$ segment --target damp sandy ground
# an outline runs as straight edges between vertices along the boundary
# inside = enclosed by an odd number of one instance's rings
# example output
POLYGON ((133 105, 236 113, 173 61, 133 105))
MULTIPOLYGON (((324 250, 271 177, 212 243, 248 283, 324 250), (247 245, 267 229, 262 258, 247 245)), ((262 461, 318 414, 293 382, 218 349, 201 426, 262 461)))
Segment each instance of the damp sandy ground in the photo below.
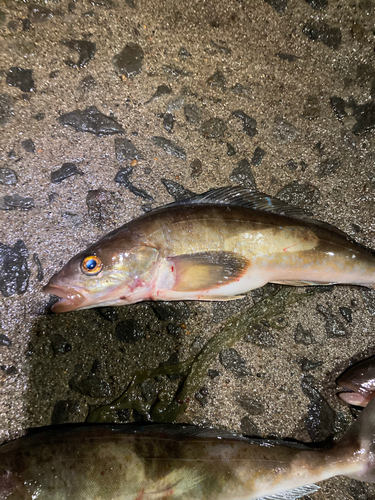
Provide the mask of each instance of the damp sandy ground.
MULTIPOLYGON (((232 314, 260 298, 258 291, 235 303, 173 305, 164 313, 147 303, 107 311, 107 318, 94 309, 57 315, 45 314, 48 298, 40 288, 68 259, 107 232, 150 209, 192 192, 197 193, 219 186, 240 184, 279 197, 311 212, 317 218, 334 224, 359 242, 375 249, 374 197, 375 183, 375 62, 374 1, 288 0, 201 1, 101 0, 36 4, 6 0, 0 3, 0 280, 1 295, 0 367, 0 438, 4 440, 22 433, 26 428, 66 422, 83 422, 91 405, 105 404, 121 394, 137 371, 181 360, 198 351, 232 314)), ((318 441, 347 427, 354 417, 337 398, 336 378, 351 362, 374 354, 375 294, 357 287, 332 287, 286 310, 275 325, 266 322, 216 359, 198 391, 179 421, 227 428, 249 434, 318 441)), ((344 478, 328 480, 310 499, 374 499, 375 488, 344 478)), ((161 377, 140 390, 140 398, 155 397, 176 381, 161 377)), ((118 416, 123 421, 142 418, 137 413, 125 412, 118 416)))

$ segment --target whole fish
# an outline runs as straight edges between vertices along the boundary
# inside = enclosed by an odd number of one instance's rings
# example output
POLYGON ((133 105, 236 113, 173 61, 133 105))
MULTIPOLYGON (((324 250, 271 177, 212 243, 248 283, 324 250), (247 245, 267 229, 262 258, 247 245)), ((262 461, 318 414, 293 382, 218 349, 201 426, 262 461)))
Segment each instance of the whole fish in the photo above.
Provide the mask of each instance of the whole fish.
POLYGON ((49 282, 43 290, 62 298, 51 307, 55 313, 100 306, 129 304, 145 300, 230 300, 252 289, 260 287, 269 282, 296 285, 342 283, 375 286, 375 256, 333 226, 309 218, 297 209, 263 194, 251 192, 243 188, 230 187, 209 191, 192 199, 162 207, 133 220, 103 237, 96 243, 74 257, 49 282))
POLYGON ((339 397, 347 403, 352 405, 364 407, 375 395, 375 356, 372 356, 357 363, 347 369, 337 380, 338 385, 345 389, 346 389, 352 392, 344 392, 339 394, 339 397))
POLYGON ((319 489, 314 483, 337 475, 344 475, 363 481, 375 481, 374 469, 375 435, 375 399, 366 408, 339 442, 331 449, 316 449, 296 443, 247 438, 225 431, 169 424, 143 426, 135 425, 78 425, 33 433, 0 447, 0 500, 147 500, 164 499, 209 500, 294 499, 319 489), (280 492, 289 492, 287 497, 280 492))

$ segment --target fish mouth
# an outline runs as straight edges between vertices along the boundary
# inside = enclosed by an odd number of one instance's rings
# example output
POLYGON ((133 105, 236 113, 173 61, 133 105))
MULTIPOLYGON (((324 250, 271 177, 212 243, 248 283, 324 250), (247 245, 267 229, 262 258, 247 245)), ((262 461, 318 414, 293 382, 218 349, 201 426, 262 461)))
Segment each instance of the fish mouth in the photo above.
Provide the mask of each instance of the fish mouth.
POLYGON ((51 284, 48 284, 43 287, 43 292, 55 295, 61 299, 51 307, 52 312, 57 313, 72 311, 81 308, 85 300, 85 296, 80 293, 75 289, 71 287, 69 287, 51 284))

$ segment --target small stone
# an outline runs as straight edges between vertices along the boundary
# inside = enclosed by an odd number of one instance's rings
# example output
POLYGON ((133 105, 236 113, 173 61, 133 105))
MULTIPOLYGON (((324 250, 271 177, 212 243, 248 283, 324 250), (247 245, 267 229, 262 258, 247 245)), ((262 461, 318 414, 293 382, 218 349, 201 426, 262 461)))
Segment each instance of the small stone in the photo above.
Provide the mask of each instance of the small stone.
POLYGON ((301 323, 298 323, 297 326, 294 336, 295 343, 300 344, 302 344, 306 346, 317 343, 314 336, 310 330, 306 330, 302 327, 301 323))
POLYGON ((55 71, 51 71, 49 75, 50 80, 51 79, 55 79, 58 76, 60 72, 57 70, 53 70, 55 71))
POLYGON ((200 128, 200 133, 206 138, 218 138, 223 136, 227 129, 227 125, 222 119, 214 117, 204 122, 203 123, 200 128))
POLYGON ((188 57, 192 56, 191 55, 187 50, 185 47, 181 47, 179 51, 179 54, 178 55, 185 58, 188 57))
POLYGON ((88 92, 94 90, 97 86, 97 84, 93 76, 92 75, 88 75, 81 80, 80 85, 80 86, 84 92, 88 92))
POLYGON ((234 147, 229 143, 227 143, 227 155, 230 156, 230 157, 235 155, 236 153, 236 151, 234 147))
POLYGON ((249 437, 260 436, 260 431, 257 425, 247 416, 246 416, 241 419, 240 426, 242 434, 249 437))
POLYGON ((108 321, 112 323, 113 323, 119 320, 117 309, 111 306, 105 306, 107 307, 103 307, 95 308, 95 311, 102 317, 108 321))
POLYGON ((60 168, 51 172, 51 182, 54 183, 60 183, 64 180, 72 176, 79 175, 83 175, 83 172, 78 168, 76 164, 67 162, 69 163, 64 163, 60 168))
POLYGON ((281 144, 283 144, 294 141, 298 133, 296 127, 282 118, 275 118, 273 133, 277 140, 281 144))
POLYGON ((208 402, 208 397, 209 391, 207 387, 202 387, 200 390, 195 393, 195 398, 202 406, 206 406, 208 402))
POLYGON ((45 114, 41 112, 40 112, 33 116, 34 119, 38 121, 42 121, 45 117, 45 114))
POLYGON ((94 190, 89 190, 86 197, 86 203, 88 210, 88 214, 91 221, 100 228, 104 224, 109 222, 112 218, 112 211, 108 207, 108 206, 112 199, 112 195, 108 191, 101 189, 94 190))
POLYGON ((281 52, 277 52, 279 53, 274 54, 282 60, 284 60, 290 62, 294 62, 298 57, 292 54, 285 53, 281 52))
POLYGON ((318 118, 320 115, 320 105, 318 97, 314 96, 308 96, 304 104, 303 113, 302 112, 303 116, 304 117, 311 120, 312 119, 318 118))
POLYGON ((252 91, 251 87, 246 87, 239 83, 236 83, 231 89, 232 92, 236 95, 242 96, 243 97, 247 97, 248 99, 252 99, 252 91))
POLYGON ((183 77, 187 77, 191 75, 192 74, 191 72, 187 72, 179 68, 170 66, 168 65, 163 65, 165 66, 162 66, 163 71, 164 71, 170 75, 176 77, 180 76, 183 77))
POLYGON ((327 23, 323 22, 318 22, 316 23, 308 23, 303 27, 302 31, 310 40, 315 41, 321 41, 327 46, 335 50, 337 50, 341 44, 342 35, 340 28, 334 28, 330 27, 327 23))
POLYGON ((330 175, 334 173, 340 168, 341 164, 341 160, 338 158, 328 158, 317 165, 317 176, 318 178, 322 178, 328 175, 330 175))
POLYGON ((298 168, 298 164, 292 159, 291 159, 286 163, 288 164, 286 164, 291 171, 296 171, 298 168))
POLYGON ((3 167, 4 168, 0 168, 0 184, 5 185, 13 185, 17 184, 18 179, 15 171, 11 169, 3 167))
POLYGON ((235 349, 229 348, 220 352, 219 357, 220 362, 226 369, 234 374, 236 378, 241 378, 246 376, 251 375, 251 370, 246 367, 246 362, 235 349))
POLYGON ((51 421, 51 425, 60 425, 74 421, 76 416, 80 413, 80 405, 79 401, 71 399, 66 400, 61 400, 55 403, 52 414, 51 421))
POLYGON ((45 6, 41 5, 34 4, 30 4, 28 7, 30 18, 31 16, 33 23, 38 23, 45 22, 53 17, 53 12, 45 6))
POLYGON ((28 255, 28 251, 23 241, 22 240, 18 240, 13 247, 0 243, 0 291, 4 297, 8 297, 14 295, 15 293, 22 294, 26 292, 30 274, 27 261, 28 255))
MULTIPOLYGON (((0 334, 0 346, 4 346, 9 347, 12 345, 12 341, 4 334, 0 334)), ((0 278, 1 280, 1 276, 0 274, 0 278)))
POLYGON ((74 50, 79 54, 79 58, 77 63, 70 59, 65 61, 67 65, 73 68, 82 68, 86 66, 94 57, 96 52, 96 44, 92 42, 85 40, 70 40, 66 41, 61 41, 60 43, 65 46, 72 50, 74 50))
POLYGON ((260 415, 264 414, 264 406, 261 402, 254 398, 244 395, 245 396, 240 396, 237 398, 238 402, 240 405, 248 414, 256 416, 260 416, 260 415))
POLYGON ((316 309, 324 318, 326 322, 325 326, 327 338, 339 338, 348 337, 350 334, 345 328, 342 322, 332 313, 330 309, 321 305, 317 305, 316 309))
POLYGON ((166 109, 167 113, 171 113, 174 111, 179 111, 182 107, 183 106, 185 101, 185 97, 182 95, 175 99, 171 100, 168 104, 166 109))
POLYGON ((0 126, 3 126, 7 124, 10 118, 14 115, 13 100, 11 96, 7 94, 3 93, 4 94, 0 94, 0 126))
POLYGON ((347 112, 345 110, 346 104, 345 100, 339 97, 335 96, 334 96, 330 98, 330 100, 331 106, 336 115, 339 120, 341 120, 347 116, 347 112))
POLYGON ((155 380, 144 380, 140 385, 142 396, 147 403, 152 404, 156 401, 158 394, 158 389, 157 384, 155 380))
POLYGON ((183 332, 183 330, 180 325, 176 325, 172 323, 171 323, 167 325, 166 329, 168 334, 169 334, 177 338, 180 337, 183 332))
POLYGON ((172 92, 171 88, 166 85, 163 84, 163 85, 158 86, 157 89, 153 95, 149 100, 144 103, 147 104, 153 101, 154 100, 156 100, 165 95, 170 95, 172 92))
POLYGON ((175 120, 173 115, 170 113, 165 113, 163 120, 163 126, 165 130, 169 133, 171 133, 172 132, 175 120))
POLYGON ((309 210, 316 204, 320 197, 320 193, 319 189, 315 186, 309 183, 305 183, 301 184, 297 181, 293 181, 293 182, 285 186, 277 193, 276 197, 282 200, 291 205, 299 207, 305 210, 309 210))
POLYGON ((201 114, 199 109, 197 105, 195 104, 186 104, 184 108, 184 113, 186 121, 190 123, 197 124, 201 121, 201 114))
POLYGON ((60 124, 64 126, 72 126, 77 132, 86 132, 94 134, 98 136, 106 135, 121 134, 123 133, 123 128, 115 119, 102 113, 94 106, 91 106, 82 111, 78 110, 69 113, 63 114, 59 117, 60 124))
POLYGON ((174 142, 159 136, 153 136, 152 140, 154 144, 162 149, 167 153, 171 155, 181 159, 186 160, 186 153, 184 149, 180 146, 175 143, 174 142))
POLYGON ((352 323, 353 318, 352 315, 352 310, 348 307, 339 307, 339 310, 341 314, 348 323, 352 323))
POLYGON ((141 157, 140 153, 136 148, 131 141, 125 138, 115 138, 115 148, 116 160, 120 161, 136 159, 140 159, 141 157))
POLYGON ((35 147, 34 142, 30 139, 28 139, 21 142, 21 145, 26 152, 31 153, 35 153, 35 147))
POLYGON ((0 209, 7 210, 16 210, 14 209, 29 210, 35 207, 34 199, 29 197, 23 197, 18 194, 13 194, 15 195, 4 196, 2 206, 0 203, 0 209))
POLYGON ((357 122, 353 127, 352 132, 357 135, 361 133, 375 128, 375 102, 372 100, 367 103, 363 105, 354 106, 353 111, 353 115, 357 122))
POLYGON ((197 194, 195 193, 190 190, 185 188, 180 184, 175 181, 169 180, 161 177, 161 181, 166 188, 168 192, 175 200, 176 201, 180 201, 191 198, 197 194))
POLYGON ((265 2, 269 4, 277 13, 281 14, 285 12, 286 11, 289 0, 265 0, 265 2))
POLYGON ((98 398, 110 396, 112 392, 109 384, 103 379, 92 373, 87 376, 82 378, 75 376, 69 381, 69 385, 72 390, 80 393, 94 398, 98 398))
POLYGON ((33 71, 30 69, 25 69, 18 67, 11 67, 8 74, 6 79, 6 83, 11 86, 20 88, 21 92, 31 92, 35 90, 35 86, 34 81, 32 75, 33 71))
POLYGON ((236 117, 241 119, 243 123, 243 131, 248 135, 253 138, 258 132, 256 128, 257 127, 257 123, 255 119, 247 115, 247 114, 240 110, 232 111, 232 115, 236 117))
POLYGON ((213 379, 214 379, 221 375, 221 372, 217 370, 209 369, 207 373, 210 378, 213 379))
POLYGON ((116 338, 120 341, 126 343, 135 343, 145 337, 145 333, 141 324, 134 320, 131 319, 127 320, 121 321, 116 325, 115 334, 116 338))
POLYGON ((268 322, 265 321, 265 324, 260 323, 260 324, 254 326, 248 334, 244 338, 244 340, 258 346, 267 348, 270 347, 274 347, 276 344, 275 338, 270 329, 268 322))
POLYGON ((191 177, 198 177, 201 175, 202 171, 202 162, 197 158, 198 159, 194 159, 190 164, 191 172, 191 177))
POLYGON ((119 184, 122 185, 135 195, 149 201, 153 201, 153 197, 147 193, 147 192, 140 188, 138 188, 131 182, 130 177, 133 172, 133 168, 129 166, 120 169, 115 176, 114 181, 119 184))
POLYGON ((319 367, 323 365, 323 362, 321 361, 309 360, 308 358, 304 357, 303 357, 300 362, 302 371, 305 372, 309 371, 314 370, 319 367))
POLYGON ((320 10, 325 9, 328 5, 328 0, 305 0, 312 8, 316 10, 320 10))
POLYGON ((71 346, 68 342, 62 335, 58 334, 53 334, 50 339, 52 348, 53 351, 55 356, 71 351, 72 347, 71 346))
POLYGON ((216 87, 223 88, 225 87, 226 81, 223 73, 219 70, 216 71, 216 72, 207 79, 206 84, 212 87, 216 87))
POLYGON ((42 281, 44 277, 44 275, 42 265, 36 253, 34 253, 33 256, 34 263, 36 264, 37 268, 37 275, 36 279, 39 281, 42 281))
POLYGON ((237 165, 233 170, 229 178, 231 182, 238 184, 247 188, 251 190, 257 190, 256 182, 250 167, 250 163, 245 159, 244 160, 239 161, 237 165))
POLYGON ((266 154, 266 151, 259 147, 257 147, 254 152, 251 162, 252 165, 255 166, 259 166, 261 163, 263 159, 266 154))
POLYGON ((185 323, 190 316, 190 309, 186 302, 151 302, 150 304, 157 316, 161 321, 165 321, 169 320, 175 323, 185 323))
POLYGON ((133 77, 140 73, 142 68, 143 63, 144 53, 140 45, 139 45, 130 41, 120 53, 114 56, 113 60, 113 64, 118 72, 128 77, 133 77))

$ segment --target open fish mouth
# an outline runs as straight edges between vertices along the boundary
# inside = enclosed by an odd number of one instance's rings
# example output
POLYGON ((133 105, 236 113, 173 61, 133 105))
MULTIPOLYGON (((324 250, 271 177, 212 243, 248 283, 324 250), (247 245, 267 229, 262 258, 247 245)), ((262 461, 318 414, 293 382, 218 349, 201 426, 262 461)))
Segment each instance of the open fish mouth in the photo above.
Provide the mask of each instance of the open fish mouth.
POLYGON ((65 287, 57 285, 48 284, 43 287, 43 292, 58 296, 61 299, 50 308, 54 313, 58 313, 72 311, 81 308, 85 301, 85 297, 75 289, 70 287, 65 287))

